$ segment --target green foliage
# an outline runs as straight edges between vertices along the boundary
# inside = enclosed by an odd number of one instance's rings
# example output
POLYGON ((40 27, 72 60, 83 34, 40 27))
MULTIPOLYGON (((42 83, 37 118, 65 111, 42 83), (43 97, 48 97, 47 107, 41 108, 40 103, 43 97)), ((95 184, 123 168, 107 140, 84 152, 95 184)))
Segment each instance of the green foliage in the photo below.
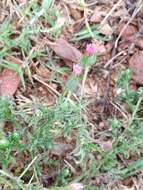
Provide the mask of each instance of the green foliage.
POLYGON ((142 87, 138 88, 138 90, 136 91, 130 90, 129 83, 131 78, 131 74, 132 74, 131 70, 128 69, 122 72, 120 77, 117 81, 116 83, 117 91, 118 99, 122 102, 126 102, 128 105, 130 110, 133 111, 138 100, 141 95, 142 95, 143 89, 142 87))
POLYGON ((131 79, 131 75, 132 73, 130 69, 128 69, 124 71, 123 70, 119 78, 116 83, 117 88, 123 87, 121 88, 123 88, 128 86, 131 79))
POLYGON ((0 98, 0 121, 6 121, 10 119, 11 119, 12 114, 11 111, 11 105, 7 98, 1 97, 0 98))
POLYGON ((74 36, 72 40, 74 41, 78 41, 87 39, 92 37, 93 38, 97 39, 98 40, 105 41, 109 41, 111 38, 111 36, 103 36, 101 33, 98 25, 91 25, 93 26, 89 26, 91 31, 92 31, 93 36, 92 36, 90 31, 89 33, 89 28, 86 27, 86 28, 81 29, 78 33, 74 34, 74 36))
POLYGON ((84 55, 81 60, 82 66, 85 68, 89 67, 90 66, 91 66, 96 63, 97 57, 96 55, 88 56, 84 55))
MULTIPOLYGON (((51 175, 49 181, 54 179, 54 186, 48 190, 69 190, 68 184, 74 180, 78 181, 82 180, 86 184, 90 182, 90 179, 106 174, 110 176, 112 180, 129 176, 143 168, 142 149, 143 123, 141 114, 141 109, 143 88, 140 88, 136 91, 132 91, 129 84, 132 72, 128 69, 122 73, 117 82, 117 96, 115 100, 121 107, 126 105, 122 111, 125 118, 115 116, 110 118, 108 122, 108 129, 100 132, 95 125, 90 123, 86 115, 87 110, 85 105, 83 93, 85 83, 90 67, 96 63, 96 55, 90 56, 84 55, 80 63, 84 73, 79 76, 72 73, 67 84, 63 83, 59 76, 70 70, 64 67, 55 67, 56 59, 48 57, 48 63, 45 58, 49 50, 42 49, 37 41, 41 43, 41 36, 58 37, 64 24, 60 26, 57 25, 57 20, 61 18, 61 14, 54 3, 54 0, 46 0, 40 1, 30 0, 25 8, 21 8, 20 12, 25 20, 25 24, 21 25, 20 33, 15 33, 12 20, 3 23, 0 29, 0 40, 1 46, 0 59, 1 57, 0 69, 7 68, 14 70, 20 77, 24 88, 26 88, 24 74, 28 75, 29 78, 33 83, 31 71, 29 64, 40 57, 40 62, 50 69, 53 75, 49 82, 55 82, 61 85, 65 91, 58 99, 54 106, 49 107, 33 96, 21 98, 21 104, 17 104, 17 98, 11 99, 0 97, 0 163, 1 167, 0 174, 0 185, 7 187, 12 190, 26 189, 33 190, 45 190, 39 184, 43 179, 41 177, 51 175), (10 54, 24 59, 22 67, 7 61, 5 57, 10 54), (61 142, 72 147, 62 156, 62 149, 54 153, 55 144, 60 145, 61 142), (81 97, 76 102, 71 94, 79 88, 78 84, 81 79, 82 81, 81 97), (136 155, 137 159, 128 165, 125 165, 120 158, 121 155, 125 161, 131 160, 132 156, 136 155), (112 141, 111 149, 107 150, 102 145, 108 141, 112 141), (9 170, 9 165, 14 171, 14 175, 4 172, 9 170), (7 131, 6 125, 8 121, 13 126, 7 131), (19 158, 23 158, 24 155, 25 159, 19 167, 19 158), (76 173, 80 174, 77 178, 76 173), (35 44, 38 43, 38 49, 35 44), (40 23, 41 19, 44 24, 40 23)), ((90 26, 87 21, 86 27, 73 36, 73 40, 77 41, 87 39, 92 37, 104 41, 111 40, 110 36, 103 36, 100 31, 98 26, 90 26)), ((91 190, 97 190, 97 187, 88 184, 84 189, 91 190)), ((84 9, 86 6, 85 1, 80 0, 76 2, 84 9)))

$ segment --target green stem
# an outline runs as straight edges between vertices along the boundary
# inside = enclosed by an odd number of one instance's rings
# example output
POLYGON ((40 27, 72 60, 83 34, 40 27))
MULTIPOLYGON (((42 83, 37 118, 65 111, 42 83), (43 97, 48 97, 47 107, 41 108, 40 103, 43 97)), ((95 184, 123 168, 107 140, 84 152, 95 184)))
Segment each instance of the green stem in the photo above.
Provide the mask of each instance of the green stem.
POLYGON ((5 134, 3 130, 5 123, 4 121, 0 121, 0 139, 3 139, 5 136, 5 134))
POLYGON ((88 65, 85 70, 82 82, 81 97, 82 100, 83 97, 85 84, 89 70, 90 67, 88 65))

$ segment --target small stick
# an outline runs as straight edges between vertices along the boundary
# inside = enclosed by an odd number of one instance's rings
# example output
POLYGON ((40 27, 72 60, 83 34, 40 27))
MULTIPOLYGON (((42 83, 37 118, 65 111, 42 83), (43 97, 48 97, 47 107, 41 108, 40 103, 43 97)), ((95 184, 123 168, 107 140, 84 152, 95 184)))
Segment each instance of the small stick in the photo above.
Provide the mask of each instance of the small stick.
POLYGON ((123 0, 119 0, 113 7, 102 21, 101 24, 101 26, 103 26, 109 17, 111 15, 112 15, 116 8, 120 5, 123 0))
POLYGON ((38 75, 33 75, 33 78, 44 85, 50 89, 50 91, 54 93, 55 95, 60 96, 60 93, 49 85, 41 79, 40 78, 38 75))
POLYGON ((125 53, 125 51, 122 51, 120 52, 110 59, 104 66, 105 70, 116 58, 125 53))
POLYGON ((37 160, 38 156, 36 156, 27 167, 18 178, 18 181, 22 178, 25 173, 26 173, 36 160, 37 160))
POLYGON ((115 42, 115 48, 117 48, 118 43, 122 35, 125 31, 129 25, 138 13, 143 6, 143 3, 139 2, 142 4, 138 7, 139 8, 134 11, 132 16, 127 23, 123 28, 120 33, 118 37, 115 42))
POLYGON ((124 109, 122 109, 117 105, 111 101, 109 101, 111 105, 113 105, 123 116, 127 121, 128 117, 123 110, 124 109))
POLYGON ((10 179, 15 180, 17 179, 13 176, 9 174, 2 170, 0 170, 0 174, 1 174, 9 178, 10 179))

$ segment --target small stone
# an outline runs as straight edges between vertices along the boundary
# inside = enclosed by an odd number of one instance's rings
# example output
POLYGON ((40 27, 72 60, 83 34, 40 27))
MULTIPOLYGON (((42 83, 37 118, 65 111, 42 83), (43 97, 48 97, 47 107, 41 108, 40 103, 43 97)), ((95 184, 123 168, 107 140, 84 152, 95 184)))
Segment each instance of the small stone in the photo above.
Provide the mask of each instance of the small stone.
POLYGON ((98 129, 102 129, 101 130, 105 128, 105 126, 104 122, 100 122, 98 126, 100 128, 98 129))
POLYGON ((131 36, 137 33, 137 28, 133 25, 131 25, 131 24, 126 27, 126 22, 125 24, 121 24, 118 31, 120 34, 125 26, 126 28, 122 35, 122 38, 126 38, 131 36))
POLYGON ((95 7, 95 8, 93 12, 93 14, 90 19, 90 20, 92 23, 96 23, 101 22, 102 18, 102 15, 103 17, 106 13, 103 11, 102 11, 100 6, 99 6, 95 7))
POLYGON ((69 189, 72 190, 82 190, 83 189, 83 185, 80 183, 73 183, 69 185, 69 189))
POLYGON ((135 45, 140 49, 143 50, 143 38, 139 37, 141 38, 137 38, 135 41, 135 45))
POLYGON ((133 71, 132 75, 132 79, 137 83, 135 84, 143 85, 143 52, 141 51, 136 52, 130 59, 129 62, 129 66, 132 71, 133 71))
POLYGON ((102 143, 101 148, 102 146, 103 151, 108 152, 112 150, 112 142, 111 141, 107 141, 107 142, 102 143))

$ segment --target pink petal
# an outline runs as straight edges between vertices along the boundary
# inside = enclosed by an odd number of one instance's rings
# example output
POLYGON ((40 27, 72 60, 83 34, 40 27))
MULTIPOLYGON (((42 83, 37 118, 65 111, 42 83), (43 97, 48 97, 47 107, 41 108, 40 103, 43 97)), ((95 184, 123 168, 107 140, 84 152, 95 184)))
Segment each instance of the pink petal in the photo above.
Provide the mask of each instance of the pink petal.
POLYGON ((73 72, 78 75, 81 74, 82 70, 82 67, 80 65, 76 64, 74 64, 73 67, 73 72))
POLYGON ((70 184, 69 188, 70 186, 70 190, 82 190, 83 189, 83 185, 80 183, 74 183, 70 184))
POLYGON ((96 50, 96 48, 95 44, 91 43, 89 44, 87 44, 86 49, 86 53, 91 56, 91 55, 95 54, 96 50))

